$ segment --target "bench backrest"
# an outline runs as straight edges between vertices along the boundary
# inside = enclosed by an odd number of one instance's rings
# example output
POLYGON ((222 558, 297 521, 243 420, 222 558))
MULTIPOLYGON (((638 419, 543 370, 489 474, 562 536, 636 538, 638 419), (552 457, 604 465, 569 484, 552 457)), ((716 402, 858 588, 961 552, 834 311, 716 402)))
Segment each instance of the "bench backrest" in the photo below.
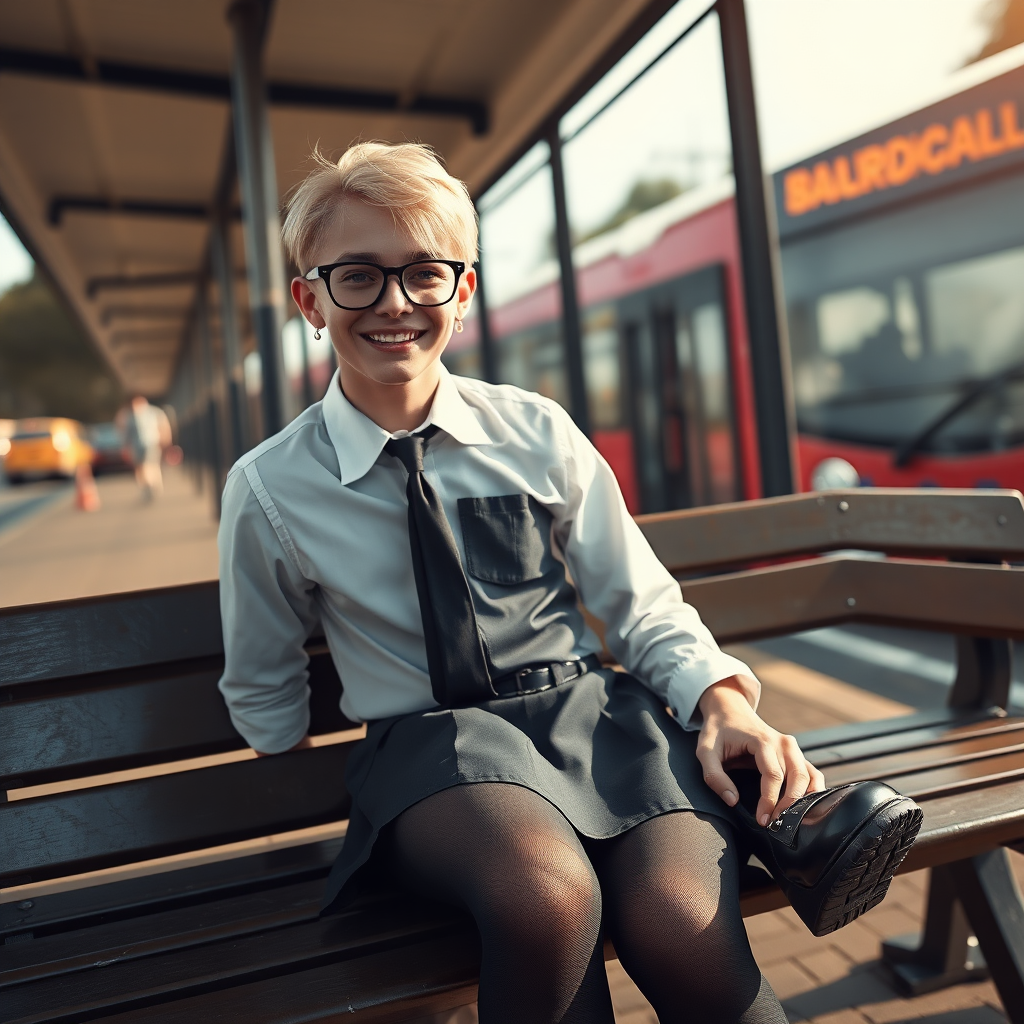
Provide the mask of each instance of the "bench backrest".
MULTIPOLYGON (((341 782, 353 738, 278 757, 192 767, 174 763, 243 748, 216 686, 223 662, 217 583, 213 582, 137 593, 0 610, 0 792, 67 782, 68 790, 0 803, 0 886, 14 885, 344 819, 349 807, 341 782), (165 764, 166 772, 145 778, 86 781, 91 775, 165 764)), ((639 518, 664 563, 679 574, 850 547, 936 558, 952 556, 990 561, 1024 558, 1024 505, 1016 492, 915 492, 855 491, 779 499, 639 518)), ((919 625, 978 636, 1024 637, 1024 571, 994 565, 927 562, 820 558, 684 581, 684 591, 721 640, 751 639, 854 617, 919 625)), ((322 641, 309 643, 314 736, 352 729, 339 710, 340 683, 322 641)), ((998 699, 1001 691, 981 682, 972 700, 998 699)), ((978 665, 989 656, 972 647, 978 665)))

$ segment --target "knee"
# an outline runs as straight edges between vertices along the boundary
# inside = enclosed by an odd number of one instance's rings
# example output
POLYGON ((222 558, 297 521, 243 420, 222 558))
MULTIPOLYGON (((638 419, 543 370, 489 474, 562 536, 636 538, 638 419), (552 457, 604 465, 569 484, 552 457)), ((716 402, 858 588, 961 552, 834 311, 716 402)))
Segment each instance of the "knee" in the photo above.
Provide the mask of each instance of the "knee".
POLYGON ((557 843, 534 846, 523 844, 493 877, 487 898, 486 916, 496 921, 507 936, 518 933, 534 943, 541 934, 576 937, 593 945, 600 931, 602 912, 601 890, 594 869, 583 853, 566 844, 557 843))

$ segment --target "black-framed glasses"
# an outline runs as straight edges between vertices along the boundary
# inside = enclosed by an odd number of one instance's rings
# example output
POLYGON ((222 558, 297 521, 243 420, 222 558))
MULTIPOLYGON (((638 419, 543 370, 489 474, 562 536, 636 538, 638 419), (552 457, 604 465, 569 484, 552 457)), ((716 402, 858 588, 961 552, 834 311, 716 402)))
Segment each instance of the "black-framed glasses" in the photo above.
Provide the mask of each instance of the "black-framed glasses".
POLYGON ((344 262, 314 267, 304 277, 311 282, 319 277, 325 282, 330 297, 336 306, 348 310, 359 310, 375 306, 383 296, 390 277, 395 276, 406 299, 416 306, 431 307, 444 305, 454 298, 459 281, 465 270, 465 262, 446 260, 422 260, 397 267, 387 267, 365 262, 344 262))

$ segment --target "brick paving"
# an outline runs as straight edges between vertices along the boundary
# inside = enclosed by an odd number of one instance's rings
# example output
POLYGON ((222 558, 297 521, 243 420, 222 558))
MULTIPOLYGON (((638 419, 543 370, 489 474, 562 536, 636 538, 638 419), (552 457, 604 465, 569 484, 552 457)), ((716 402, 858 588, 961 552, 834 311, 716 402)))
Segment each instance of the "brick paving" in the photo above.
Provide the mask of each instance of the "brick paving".
MULTIPOLYGON (((213 515, 209 487, 201 496, 184 469, 166 469, 164 495, 151 503, 144 504, 132 475, 101 476, 97 482, 102 505, 99 511, 89 513, 76 510, 71 489, 38 513, 0 530, 0 607, 196 582, 217 577, 216 522, 213 515)), ((17 496, 20 487, 0 491, 5 497, 17 496)))

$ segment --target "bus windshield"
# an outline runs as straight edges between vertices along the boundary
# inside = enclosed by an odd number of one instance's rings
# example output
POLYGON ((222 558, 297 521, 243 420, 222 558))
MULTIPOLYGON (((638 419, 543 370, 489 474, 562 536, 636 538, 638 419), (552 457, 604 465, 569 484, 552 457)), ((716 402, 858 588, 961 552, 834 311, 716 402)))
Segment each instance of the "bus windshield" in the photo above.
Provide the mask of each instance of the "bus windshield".
MULTIPOLYGON (((897 447, 919 433, 983 381, 997 377, 1024 359, 1024 246, 967 259, 858 275, 860 280, 845 280, 842 287, 820 290, 790 303, 789 315, 796 405, 800 429, 806 433, 843 440, 897 447)), ((924 445, 925 450, 952 452, 993 450, 1024 442, 1024 381, 1009 373, 999 387, 991 388, 941 427, 924 445)))

